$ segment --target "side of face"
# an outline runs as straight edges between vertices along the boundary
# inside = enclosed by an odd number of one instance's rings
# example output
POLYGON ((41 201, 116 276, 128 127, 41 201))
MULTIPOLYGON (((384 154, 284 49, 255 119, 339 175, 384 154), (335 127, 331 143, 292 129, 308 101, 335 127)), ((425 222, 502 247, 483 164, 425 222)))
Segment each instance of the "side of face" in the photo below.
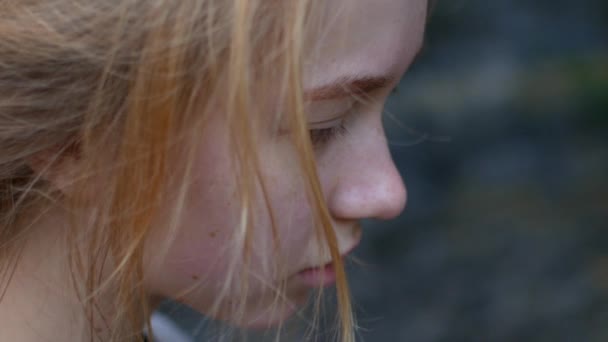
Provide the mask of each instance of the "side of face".
MULTIPOLYGON (((229 302, 240 302, 238 284, 248 283, 247 305, 244 320, 236 323, 249 326, 268 326, 284 320, 305 300, 310 289, 291 276, 306 268, 324 265, 331 260, 317 241, 301 173, 297 167, 297 156, 289 138, 279 137, 269 128, 256 147, 260 156, 261 176, 266 195, 258 188, 253 212, 254 228, 249 232, 251 240, 251 257, 248 269, 233 275, 233 287, 226 287, 227 277, 235 259, 241 260, 240 239, 245 236, 239 232, 241 213, 236 177, 230 155, 227 126, 223 114, 219 112, 209 122, 201 134, 194 166, 195 179, 189 188, 180 226, 163 260, 155 260, 154 253, 167 238, 161 226, 155 229, 146 246, 148 255, 146 285, 151 294, 180 300, 203 313, 209 313, 219 293, 225 293, 229 302), (277 305, 275 289, 284 284, 285 302, 277 305), (273 242, 272 221, 277 229, 278 245, 273 242), (280 265, 280 273, 274 272, 276 265, 280 265), (273 209, 270 213, 265 202, 273 209)), ((345 253, 357 245, 360 238, 357 222, 366 218, 389 219, 399 214, 404 208, 406 197, 404 184, 390 156, 381 118, 384 102, 417 53, 423 40, 427 0, 342 0, 327 2, 326 15, 331 22, 324 34, 311 36, 312 45, 304 67, 304 84, 308 99, 307 110, 312 137, 322 135, 315 147, 319 177, 338 240, 340 252, 345 253), (345 80, 356 85, 366 84, 366 92, 355 98, 331 88, 344 89, 345 80), (369 80, 384 80, 371 87, 369 80)))

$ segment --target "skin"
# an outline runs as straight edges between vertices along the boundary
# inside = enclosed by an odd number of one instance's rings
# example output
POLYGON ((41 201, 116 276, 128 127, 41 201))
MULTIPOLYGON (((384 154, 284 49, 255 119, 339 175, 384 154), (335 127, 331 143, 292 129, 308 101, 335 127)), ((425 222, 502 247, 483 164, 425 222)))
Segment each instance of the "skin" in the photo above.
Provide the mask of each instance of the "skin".
MULTIPOLYGON (((381 119, 384 102, 419 50, 422 43, 426 13, 426 1, 417 0, 331 1, 325 13, 341 13, 328 28, 324 40, 314 40, 307 59, 304 84, 309 101, 307 110, 312 129, 338 125, 343 121, 349 133, 328 140, 316 149, 319 176, 338 239, 340 254, 345 255, 357 245, 361 235, 356 222, 364 218, 390 219, 402 212, 406 201, 405 187, 389 153, 381 119), (363 104, 338 91, 349 84, 338 84, 335 90, 336 80, 362 78, 383 79, 359 97, 367 99, 363 104)), ((272 254, 272 239, 270 214, 263 206, 256 206, 252 262, 245 272, 236 272, 235 284, 248 283, 247 309, 243 318, 233 322, 241 326, 256 327, 271 326, 283 320, 304 302, 310 289, 294 275, 305 268, 326 265, 331 259, 326 249, 317 242, 300 174, 294 167, 297 163, 292 145, 286 134, 277 136, 268 124, 259 143, 262 180, 272 180, 267 184, 270 206, 274 211, 280 244, 278 254, 272 254), (276 301, 274 290, 280 288, 283 281, 286 288, 284 301, 276 301), (274 265, 281 260, 276 273, 269 265, 274 265)), ((203 313, 208 313, 224 283, 235 250, 230 247, 233 230, 225 228, 238 226, 240 214, 233 173, 234 167, 230 164, 226 126, 221 115, 209 122, 208 130, 203 133, 194 173, 200 175, 192 185, 188 205, 183 216, 183 224, 166 256, 150 263, 149 288, 160 297, 172 297, 186 289, 193 289, 179 299, 203 313)), ((226 294, 228 301, 243 302, 236 287, 226 294)), ((157 246, 166 236, 161 231, 151 244, 157 246)), ((220 313, 215 316, 231 320, 220 313)), ((260 196, 256 204, 264 202, 260 196)))
MULTIPOLYGON (((236 320, 225 313, 231 304, 221 306, 215 316, 245 327, 268 327, 285 320, 305 301, 311 288, 297 276, 301 270, 326 264, 331 260, 325 247, 317 242, 299 171, 295 169, 296 155, 287 133, 279 134, 269 125, 264 128, 259 144, 261 172, 278 232, 279 249, 273 252, 270 212, 258 190, 253 212, 252 253, 249 268, 243 272, 241 263, 231 264, 235 252, 234 229, 239 223, 240 212, 234 179, 234 167, 230 161, 224 116, 218 113, 201 134, 194 170, 195 178, 189 189, 179 229, 169 237, 162 223, 157 226, 146 242, 145 285, 152 298, 175 298, 203 313, 209 313, 222 289, 227 303, 240 302, 238 284, 249 284, 244 316, 236 320), (236 270, 233 287, 223 287, 228 271, 233 265, 236 270), (276 302, 275 289, 283 287, 284 298, 276 302)), ((361 237, 357 222, 365 218, 390 219, 402 212, 406 201, 406 190, 391 158, 381 122, 383 104, 416 55, 422 43, 426 13, 426 0, 350 0, 346 1, 328 1, 325 13, 334 13, 322 38, 312 33, 304 71, 308 119, 313 130, 344 123, 348 133, 329 139, 316 149, 318 172, 338 240, 340 253, 345 255, 357 245, 361 237), (337 96, 331 87, 339 80, 364 77, 381 78, 386 81, 361 95, 367 99, 364 103, 353 100, 352 96, 337 96)), ((86 327, 73 294, 66 292, 69 270, 62 263, 64 256, 60 242, 51 239, 64 223, 65 215, 58 209, 47 214, 32 229, 37 232, 28 244, 0 309, 0 340, 23 341, 41 341, 78 340, 86 327)))

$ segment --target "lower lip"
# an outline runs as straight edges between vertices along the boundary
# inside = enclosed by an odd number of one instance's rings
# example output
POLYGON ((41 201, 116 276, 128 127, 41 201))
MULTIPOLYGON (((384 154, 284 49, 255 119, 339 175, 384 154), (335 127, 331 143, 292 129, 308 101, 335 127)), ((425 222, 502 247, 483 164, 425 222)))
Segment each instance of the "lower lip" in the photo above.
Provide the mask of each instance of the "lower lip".
POLYGON ((332 285, 336 282, 336 276, 335 271, 332 264, 329 264, 323 267, 306 269, 298 273, 297 272, 297 277, 300 281, 308 286, 313 287, 324 287, 332 285))

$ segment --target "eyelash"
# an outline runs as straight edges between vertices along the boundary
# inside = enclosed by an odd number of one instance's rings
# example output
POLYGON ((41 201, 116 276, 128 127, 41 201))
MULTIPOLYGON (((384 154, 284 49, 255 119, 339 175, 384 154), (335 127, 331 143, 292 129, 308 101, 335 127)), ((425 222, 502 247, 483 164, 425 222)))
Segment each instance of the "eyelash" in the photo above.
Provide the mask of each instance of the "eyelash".
MULTIPOLYGON (((345 135, 348 133, 346 126, 344 121, 341 121, 338 125, 330 127, 317 129, 309 129, 310 139, 312 144, 315 149, 319 149, 325 146, 332 141, 345 135)), ((395 86, 391 91, 391 95, 399 94, 399 87, 395 86)))
POLYGON ((342 122, 336 126, 319 129, 313 129, 309 130, 311 142, 315 148, 320 148, 326 145, 330 142, 335 139, 343 136, 348 133, 347 129, 344 122, 342 122))

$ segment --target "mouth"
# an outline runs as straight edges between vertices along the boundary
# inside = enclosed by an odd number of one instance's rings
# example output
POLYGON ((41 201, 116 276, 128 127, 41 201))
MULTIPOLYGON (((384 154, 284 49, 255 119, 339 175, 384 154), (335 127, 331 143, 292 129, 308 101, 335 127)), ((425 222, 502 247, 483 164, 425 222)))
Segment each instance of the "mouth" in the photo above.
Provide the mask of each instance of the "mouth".
POLYGON ((332 285, 336 282, 336 274, 332 263, 329 263, 319 267, 307 268, 297 273, 296 276, 302 283, 310 287, 324 287, 332 285))
MULTIPOLYGON (((333 285, 336 281, 336 273, 331 260, 325 264, 321 266, 313 267, 306 268, 302 270, 295 275, 301 283, 310 287, 325 287, 333 285)), ((345 252, 341 254, 342 259, 349 254, 357 247, 358 243, 356 243, 345 252)))

